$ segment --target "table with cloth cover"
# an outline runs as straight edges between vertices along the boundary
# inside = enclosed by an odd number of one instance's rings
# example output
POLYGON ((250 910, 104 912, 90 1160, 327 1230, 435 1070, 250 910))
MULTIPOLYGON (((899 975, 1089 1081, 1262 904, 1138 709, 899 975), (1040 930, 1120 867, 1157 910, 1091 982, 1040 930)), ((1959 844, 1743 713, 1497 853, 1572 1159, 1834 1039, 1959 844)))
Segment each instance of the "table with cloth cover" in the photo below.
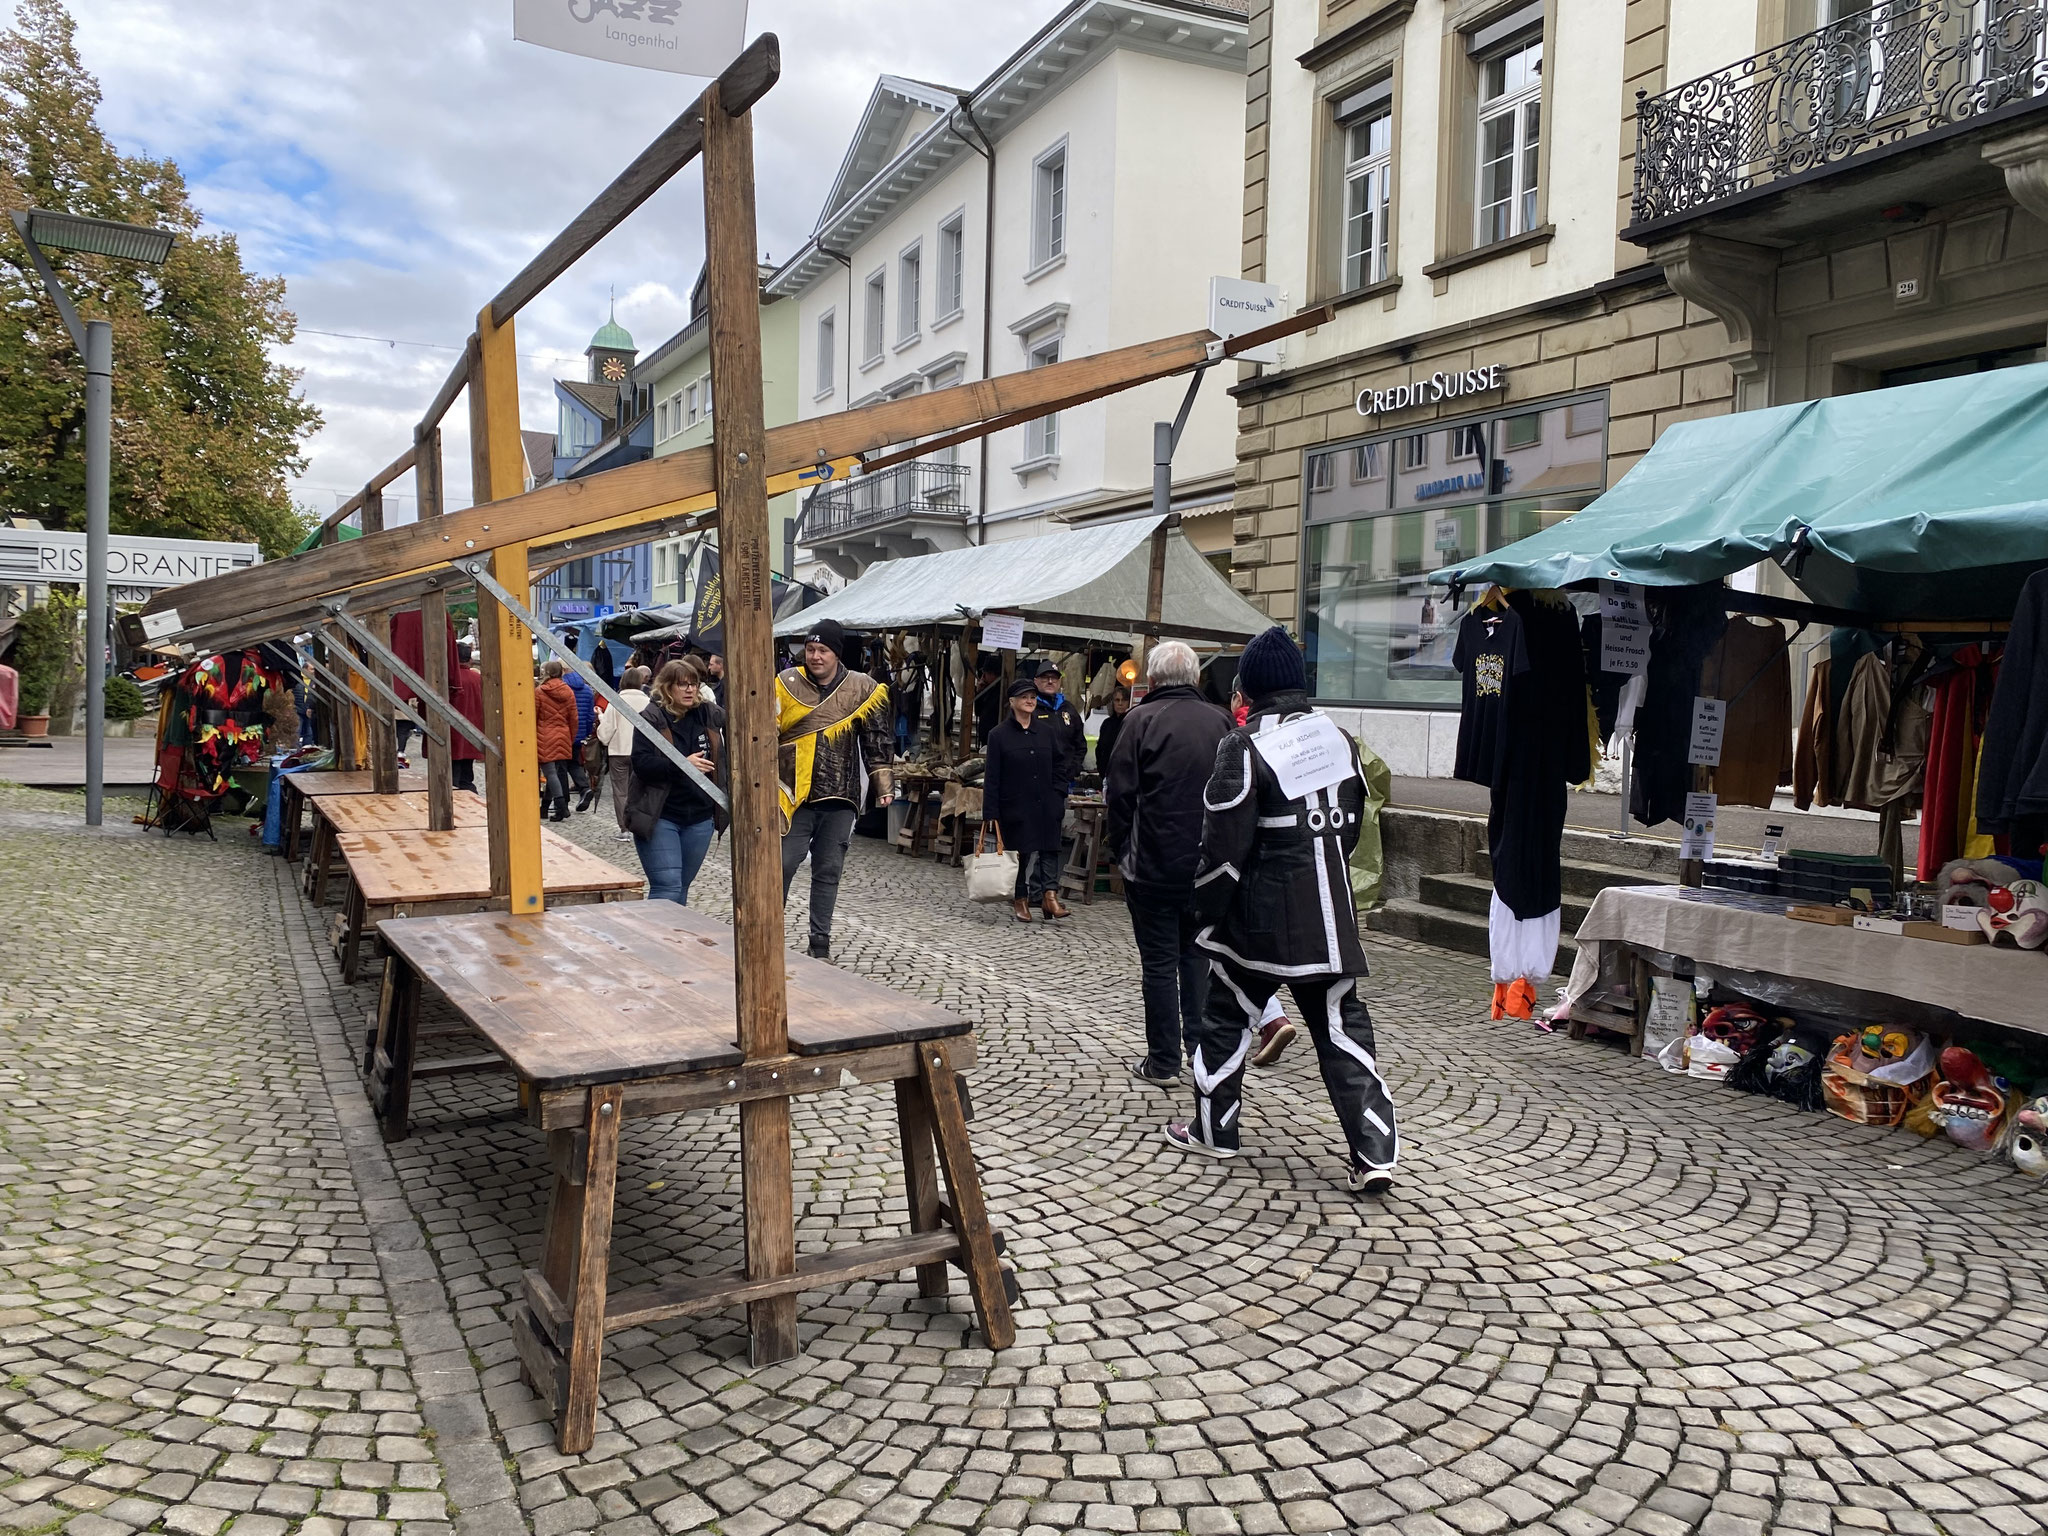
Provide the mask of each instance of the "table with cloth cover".
POLYGON ((1611 887, 1598 895, 1577 933, 1578 952, 1565 996, 1574 1013, 1599 983, 1603 946, 1680 957, 1711 969, 1782 978, 1844 991, 1907 1000, 1974 1020, 2047 1035, 2048 951, 2025 951, 2000 945, 1962 945, 1786 918, 1783 899, 1672 886, 1611 887))

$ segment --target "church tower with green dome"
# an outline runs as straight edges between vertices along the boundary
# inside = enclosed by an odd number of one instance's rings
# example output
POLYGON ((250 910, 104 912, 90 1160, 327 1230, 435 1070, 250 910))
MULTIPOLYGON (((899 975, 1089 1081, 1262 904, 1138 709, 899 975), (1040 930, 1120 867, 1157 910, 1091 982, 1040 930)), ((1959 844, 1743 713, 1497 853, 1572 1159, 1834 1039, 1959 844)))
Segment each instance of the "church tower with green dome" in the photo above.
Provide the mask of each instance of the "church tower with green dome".
POLYGON ((614 299, 612 314, 605 324, 595 333, 585 353, 589 361, 588 382, 623 386, 637 357, 637 349, 631 335, 617 323, 614 299))

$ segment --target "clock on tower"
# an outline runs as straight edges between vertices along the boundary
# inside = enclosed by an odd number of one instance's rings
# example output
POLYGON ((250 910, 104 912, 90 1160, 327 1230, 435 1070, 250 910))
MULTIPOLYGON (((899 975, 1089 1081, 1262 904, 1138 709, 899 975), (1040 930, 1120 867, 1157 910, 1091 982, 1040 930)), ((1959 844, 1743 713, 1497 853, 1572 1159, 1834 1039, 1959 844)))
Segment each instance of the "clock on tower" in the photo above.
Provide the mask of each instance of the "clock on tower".
POLYGON ((632 336, 616 322, 615 313, 595 334, 586 350, 586 356, 589 360, 589 382, 621 385, 626 382, 638 354, 632 336))
POLYGON ((628 370, 625 361, 616 355, 603 360, 600 371, 604 380, 611 382, 621 382, 626 378, 628 370))

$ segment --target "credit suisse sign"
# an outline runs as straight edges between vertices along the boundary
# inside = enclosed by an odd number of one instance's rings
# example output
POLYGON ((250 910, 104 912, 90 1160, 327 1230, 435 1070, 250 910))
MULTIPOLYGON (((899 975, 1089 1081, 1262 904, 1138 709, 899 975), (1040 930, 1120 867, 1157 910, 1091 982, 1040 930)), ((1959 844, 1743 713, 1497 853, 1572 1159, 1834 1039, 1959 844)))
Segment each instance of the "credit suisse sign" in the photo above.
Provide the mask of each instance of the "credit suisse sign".
POLYGON ((1365 418, 1505 389, 1506 371, 1504 365, 1494 364, 1466 370, 1432 373, 1428 378, 1385 390, 1362 389, 1356 400, 1356 411, 1365 418))
MULTIPOLYGON (((201 541, 114 535, 109 540, 108 576, 111 587, 134 589, 157 589, 173 587, 261 562, 260 548, 252 543, 201 541)), ((0 527, 0 584, 32 585, 86 581, 86 535, 78 532, 0 527)))

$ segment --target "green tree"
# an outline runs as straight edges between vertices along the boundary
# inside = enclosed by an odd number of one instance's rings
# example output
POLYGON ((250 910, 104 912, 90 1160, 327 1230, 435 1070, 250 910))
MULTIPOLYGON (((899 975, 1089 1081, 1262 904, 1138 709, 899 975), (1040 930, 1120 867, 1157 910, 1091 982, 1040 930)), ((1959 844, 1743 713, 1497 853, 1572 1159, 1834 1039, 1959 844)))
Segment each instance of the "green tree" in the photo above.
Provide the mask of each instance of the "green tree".
MULTIPOLYGON (((320 427, 319 413, 296 393, 300 373, 272 362, 268 348, 292 339, 297 319, 285 306, 284 282, 246 272, 232 234, 205 234, 175 162, 119 154, 95 120, 100 88, 77 54, 74 23, 59 0, 19 0, 13 29, 0 32, 0 208, 41 208, 172 229, 180 238, 161 269, 69 253, 50 253, 83 316, 110 320, 115 340, 111 528, 120 533, 257 542, 269 557, 287 553, 311 524, 290 499, 286 478, 304 468, 301 442, 320 427)), ((0 223, 0 513, 32 517, 57 528, 83 528, 84 365, 12 229, 0 223)))

